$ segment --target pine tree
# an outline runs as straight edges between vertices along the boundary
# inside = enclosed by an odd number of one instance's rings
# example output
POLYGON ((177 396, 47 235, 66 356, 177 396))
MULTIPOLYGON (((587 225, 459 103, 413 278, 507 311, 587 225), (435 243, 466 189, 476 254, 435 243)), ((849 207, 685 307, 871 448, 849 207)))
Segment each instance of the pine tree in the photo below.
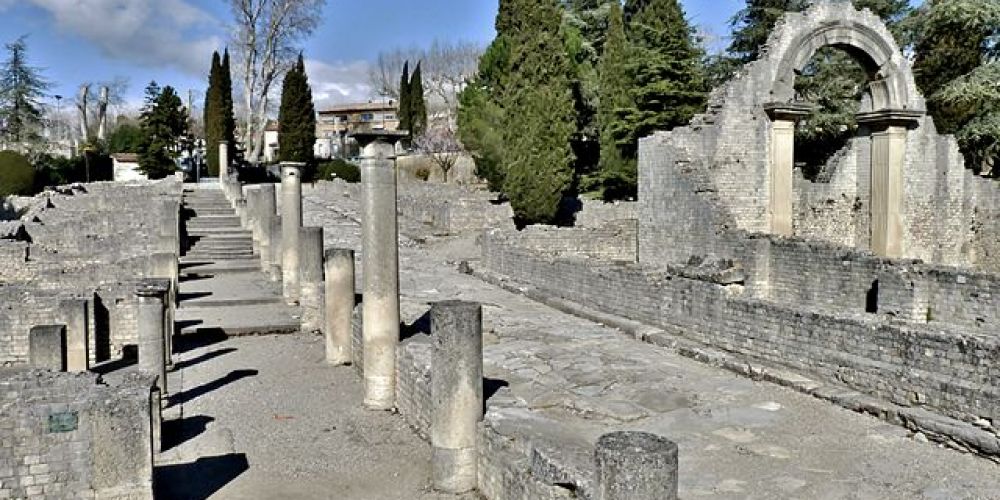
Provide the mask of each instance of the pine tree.
POLYGON ((11 143, 15 148, 22 149, 26 142, 38 140, 43 123, 43 109, 42 100, 51 84, 42 77, 39 69, 28 65, 26 55, 26 35, 5 46, 9 56, 0 68, 0 131, 5 142, 11 143))
POLYGON ((594 187, 599 188, 604 199, 618 199, 636 196, 636 163, 634 159, 624 157, 622 153, 622 139, 627 140, 628 124, 622 121, 622 113, 627 111, 631 104, 628 95, 630 85, 628 74, 629 47, 626 39, 622 7, 614 3, 610 10, 609 23, 604 50, 599 66, 600 82, 600 99, 598 109, 598 119, 600 126, 600 167, 594 187))
POLYGON ((162 178, 174 172, 176 168, 174 160, 179 152, 177 145, 179 139, 186 133, 188 121, 187 113, 180 98, 172 87, 168 86, 161 88, 153 81, 146 88, 145 104, 141 116, 141 129, 144 136, 142 146, 139 153, 139 165, 141 170, 152 179, 162 178))
POLYGON ((212 57, 208 88, 206 92, 203 114, 206 154, 209 176, 219 176, 219 143, 224 137, 222 115, 225 102, 222 89, 222 66, 217 50, 212 57))
POLYGON ((399 130, 411 131, 412 124, 411 115, 410 77, 409 74, 409 62, 405 61, 403 68, 399 88, 398 116, 399 118, 399 130))
POLYGON ((1000 158, 1000 82, 1000 4, 973 0, 933 0, 926 3, 909 21, 916 40, 914 70, 917 85, 927 98, 928 110, 940 132, 956 134, 968 166, 985 175, 999 175, 1000 169, 995 168, 1000 158))
MULTIPOLYGON (((279 110, 279 156, 282 161, 304 162, 310 170, 315 164, 314 152, 316 121, 311 89, 309 85, 302 55, 300 54, 296 65, 287 72, 283 84, 281 102, 279 110)), ((305 179, 312 176, 304 174, 305 179)))
POLYGON ((636 158, 638 140, 657 130, 668 130, 687 123, 695 114, 703 109, 707 94, 702 52, 693 39, 693 33, 677 0, 631 0, 625 3, 626 32, 632 48, 629 58, 628 71, 631 84, 632 108, 625 114, 630 129, 624 134, 623 151, 626 158, 636 158))
POLYGON ((230 63, 230 56, 227 48, 225 48, 220 70, 221 76, 220 81, 220 85, 223 104, 221 112, 222 118, 222 140, 226 140, 232 149, 236 146, 236 124, 234 112, 233 87, 230 63))
POLYGON ((522 223, 550 223, 556 220, 561 200, 572 184, 574 156, 570 144, 575 128, 574 105, 569 74, 570 68, 561 31, 561 10, 555 0, 511 0, 509 4, 511 16, 503 19, 510 27, 508 38, 510 50, 510 72, 504 84, 502 106, 504 110, 503 133, 505 151, 504 158, 505 177, 504 190, 510 199, 516 218, 522 223))
POLYGON ((480 58, 477 76, 459 93, 459 107, 457 116, 459 139, 466 149, 472 154, 476 167, 476 175, 487 181, 489 189, 502 192, 504 180, 503 157, 503 138, 500 125, 504 120, 504 115, 500 100, 502 92, 502 80, 507 74, 509 63, 509 53, 505 37, 498 36, 484 52, 480 58))
POLYGON ((730 21, 730 25, 734 29, 728 51, 734 57, 741 63, 748 63, 758 58, 761 50, 778 20, 788 12, 799 12, 808 7, 808 0, 747 0, 745 7, 736 13, 730 21))
POLYGON ((418 62, 409 83, 409 111, 411 137, 417 137, 423 134, 427 127, 428 118, 423 85, 421 63, 418 62))

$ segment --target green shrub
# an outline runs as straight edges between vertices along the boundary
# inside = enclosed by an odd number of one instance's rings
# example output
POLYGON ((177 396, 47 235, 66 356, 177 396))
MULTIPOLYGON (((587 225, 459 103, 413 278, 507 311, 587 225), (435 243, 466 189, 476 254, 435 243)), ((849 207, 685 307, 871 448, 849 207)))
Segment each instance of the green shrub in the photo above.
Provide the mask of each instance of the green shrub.
POLYGON ((342 159, 334 159, 334 160, 320 164, 316 173, 316 180, 330 180, 334 178, 338 178, 350 183, 358 183, 361 179, 360 171, 359 167, 342 159))
POLYGON ((0 151, 0 197, 5 197, 11 195, 31 195, 34 187, 35 170, 25 156, 13 151, 0 151))
POLYGON ((429 168, 425 167, 419 167, 414 173, 415 177, 425 182, 429 180, 431 172, 429 168))

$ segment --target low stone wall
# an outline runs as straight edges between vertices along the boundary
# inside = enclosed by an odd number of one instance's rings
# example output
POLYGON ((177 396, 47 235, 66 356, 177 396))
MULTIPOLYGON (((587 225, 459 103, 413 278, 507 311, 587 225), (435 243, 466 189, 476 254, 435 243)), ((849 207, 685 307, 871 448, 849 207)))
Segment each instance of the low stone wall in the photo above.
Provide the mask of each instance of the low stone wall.
POLYGON ((430 183, 413 183, 399 186, 398 205, 400 216, 420 222, 448 232, 458 232, 468 230, 479 230, 490 227, 513 228, 513 212, 508 204, 495 202, 495 194, 484 191, 479 191, 460 186, 430 183))
POLYGON ((575 227, 600 227, 609 222, 624 220, 638 220, 638 202, 633 202, 621 201, 608 203, 598 200, 580 199, 581 209, 575 215, 575 227))
POLYGON ((504 238, 510 245, 531 250, 540 254, 551 256, 571 256, 612 261, 622 261, 635 262, 637 255, 637 224, 635 220, 620 220, 606 223, 596 228, 562 228, 550 226, 529 226, 520 232, 510 231, 490 233, 496 238, 504 238))
POLYGON ((798 370, 843 383, 868 394, 898 403, 921 405, 965 421, 1000 418, 1000 375, 993 360, 1000 356, 1000 340, 994 332, 972 332, 946 326, 903 323, 886 316, 866 314, 835 314, 744 297, 742 286, 726 286, 637 265, 602 264, 591 260, 547 257, 514 245, 499 231, 487 231, 482 240, 484 268, 534 286, 544 293, 602 311, 663 328, 723 350, 798 370))
POLYGON ((152 499, 152 433, 151 404, 152 378, 132 373, 116 386, 103 385, 96 374, 64 374, 33 370, 0 368, 0 498, 83 498, 135 500, 152 499))

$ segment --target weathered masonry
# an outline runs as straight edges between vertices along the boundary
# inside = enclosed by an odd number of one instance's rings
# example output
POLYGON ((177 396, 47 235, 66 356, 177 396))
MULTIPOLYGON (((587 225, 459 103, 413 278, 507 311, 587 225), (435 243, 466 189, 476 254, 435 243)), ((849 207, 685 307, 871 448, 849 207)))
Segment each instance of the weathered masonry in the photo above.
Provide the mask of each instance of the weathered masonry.
POLYGON ((885 257, 918 259, 936 264, 966 266, 993 272, 1000 271, 1000 188, 966 170, 954 138, 938 134, 915 85, 910 67, 877 15, 853 9, 847 2, 816 2, 807 12, 786 15, 774 30, 760 59, 749 64, 731 81, 712 94, 707 113, 697 116, 689 126, 655 134, 640 141, 640 260, 652 264, 682 262, 711 248, 717 256, 732 258, 742 231, 818 240, 870 252, 885 257), (796 100, 793 88, 795 75, 820 47, 834 46, 848 52, 867 69, 872 80, 858 116, 859 132, 811 181, 793 168, 794 126, 810 105, 796 100))

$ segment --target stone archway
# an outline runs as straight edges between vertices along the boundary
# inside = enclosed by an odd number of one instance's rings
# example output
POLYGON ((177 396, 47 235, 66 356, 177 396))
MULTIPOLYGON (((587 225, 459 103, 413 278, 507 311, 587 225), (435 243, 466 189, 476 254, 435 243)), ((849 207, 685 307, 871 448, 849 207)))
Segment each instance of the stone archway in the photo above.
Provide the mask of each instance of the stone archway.
POLYGON ((770 119, 769 206, 770 228, 772 233, 790 236, 793 232, 792 209, 792 181, 795 123, 809 113, 809 104, 795 101, 794 84, 796 73, 802 70, 820 47, 832 46, 848 52, 864 67, 870 76, 869 91, 871 109, 859 114, 857 120, 871 131, 871 250, 880 255, 898 257, 904 255, 902 217, 903 199, 902 190, 907 130, 917 125, 924 114, 922 100, 917 94, 908 64, 882 21, 868 11, 858 12, 847 2, 821 2, 804 13, 786 16, 769 41, 767 59, 772 65, 771 94, 775 101, 763 105, 770 119))

